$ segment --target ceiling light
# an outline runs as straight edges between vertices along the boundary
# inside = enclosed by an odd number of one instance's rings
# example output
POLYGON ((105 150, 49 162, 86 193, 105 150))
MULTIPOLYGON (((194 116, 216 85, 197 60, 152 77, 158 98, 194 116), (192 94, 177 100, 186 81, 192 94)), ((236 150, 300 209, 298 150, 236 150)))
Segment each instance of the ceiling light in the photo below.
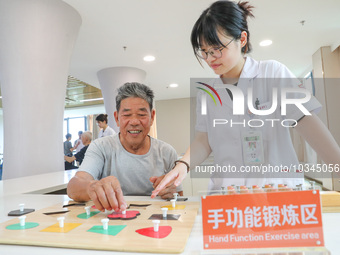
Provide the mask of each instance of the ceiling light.
POLYGON ((268 46, 272 44, 272 40, 264 40, 260 42, 260 46, 264 46, 262 47, 267 46, 268 46))
POLYGON ((83 102, 96 101, 103 100, 103 98, 95 98, 91 99, 87 99, 79 100, 79 102, 83 102))
POLYGON ((155 57, 150 55, 146 56, 142 59, 147 62, 151 62, 155 60, 155 57))
POLYGON ((178 87, 178 84, 172 83, 174 84, 170 84, 169 86, 170 88, 174 88, 178 87))

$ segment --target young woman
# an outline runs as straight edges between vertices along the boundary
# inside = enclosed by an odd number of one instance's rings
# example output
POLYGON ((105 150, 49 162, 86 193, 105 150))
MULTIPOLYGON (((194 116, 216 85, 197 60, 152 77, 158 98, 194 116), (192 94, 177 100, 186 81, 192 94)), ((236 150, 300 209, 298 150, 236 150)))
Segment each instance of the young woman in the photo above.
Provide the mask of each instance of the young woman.
POLYGON ((96 117, 97 124, 101 129, 99 133, 98 138, 105 137, 105 136, 114 135, 116 133, 112 128, 108 126, 107 121, 108 123, 108 115, 106 114, 101 114, 96 117))
POLYGON ((195 54, 199 61, 205 61, 220 78, 204 83, 205 88, 214 88, 221 99, 221 105, 215 105, 211 98, 205 96, 200 90, 197 95, 197 111, 196 134, 191 146, 183 157, 173 170, 167 174, 154 191, 152 197, 156 196, 161 189, 171 183, 180 184, 186 176, 189 169, 188 165, 196 166, 202 163, 213 151, 215 169, 219 166, 225 169, 232 169, 233 172, 227 170, 221 174, 212 175, 209 186, 209 190, 216 190, 229 185, 263 185, 268 183, 281 184, 287 184, 294 187, 303 182, 303 169, 299 169, 299 163, 290 138, 289 128, 294 127, 297 131, 315 150, 324 162, 328 164, 340 164, 340 150, 332 135, 315 114, 322 107, 317 100, 313 97, 303 104, 304 111, 294 105, 288 105, 284 116, 281 111, 280 93, 285 93, 285 89, 296 93, 288 93, 287 98, 301 102, 301 93, 297 92, 302 86, 290 71, 282 64, 276 61, 257 61, 244 55, 251 51, 250 34, 248 29, 247 18, 252 15, 252 7, 246 2, 219 1, 214 3, 202 13, 192 29, 191 41, 195 54), (234 114, 233 110, 240 105, 239 97, 244 94, 244 114, 234 114), (275 111, 269 112, 272 108, 275 100, 273 94, 274 90, 279 91, 275 98, 280 98, 275 111), (262 173, 265 168, 278 170, 278 174, 270 175, 262 173), (257 173, 244 173, 252 167, 261 171, 257 173), (229 123, 228 125, 214 125, 218 119, 229 123), (260 110, 267 111, 269 115, 261 115, 260 110), (206 112, 202 114, 202 104, 206 112), (251 103, 253 107, 249 106, 248 97, 251 103), (232 127, 230 123, 239 124, 232 127))

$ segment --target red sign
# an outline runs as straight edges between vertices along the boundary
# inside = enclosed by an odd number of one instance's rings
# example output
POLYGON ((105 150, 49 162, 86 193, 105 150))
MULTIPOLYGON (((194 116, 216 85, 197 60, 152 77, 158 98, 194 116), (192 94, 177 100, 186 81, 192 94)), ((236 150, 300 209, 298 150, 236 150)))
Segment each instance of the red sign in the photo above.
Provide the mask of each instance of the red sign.
POLYGON ((289 192, 278 192, 247 194, 219 195, 205 196, 201 198, 202 206, 204 249, 255 248, 280 247, 324 247, 320 201, 319 191, 291 191, 289 192))

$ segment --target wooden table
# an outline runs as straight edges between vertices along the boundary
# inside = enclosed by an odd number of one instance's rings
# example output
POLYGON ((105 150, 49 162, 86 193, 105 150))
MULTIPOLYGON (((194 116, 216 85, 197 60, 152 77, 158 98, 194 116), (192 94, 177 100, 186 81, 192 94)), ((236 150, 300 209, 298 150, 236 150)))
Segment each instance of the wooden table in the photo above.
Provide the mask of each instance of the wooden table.
MULTIPOLYGON (((66 202, 70 200, 67 195, 43 195, 41 194, 65 188, 70 178, 76 173, 73 169, 69 171, 52 173, 15 179, 0 181, 0 223, 14 218, 7 216, 8 212, 18 208, 18 204, 25 203, 25 207, 40 210, 52 206, 66 202)), ((90 255, 97 254, 101 255, 112 254, 112 251, 99 251, 75 249, 63 248, 54 248, 14 245, 0 245, 0 254, 13 255, 40 255, 44 254, 55 255, 65 254, 69 255, 90 255)), ((340 254, 340 213, 323 213, 324 236, 326 247, 331 253, 336 255, 340 254)), ((185 248, 182 254, 215 254, 208 251, 203 251, 203 242, 201 221, 201 217, 199 214, 194 221, 193 228, 185 248)), ((150 197, 126 197, 127 201, 150 201, 150 197)), ((127 255, 131 255, 136 253, 124 252, 116 252, 113 254, 127 255)), ((192 197, 190 201, 199 201, 199 197, 192 197)), ((221 254, 227 254, 226 251, 221 251, 221 254)), ((159 198, 151 201, 161 201, 159 198)))

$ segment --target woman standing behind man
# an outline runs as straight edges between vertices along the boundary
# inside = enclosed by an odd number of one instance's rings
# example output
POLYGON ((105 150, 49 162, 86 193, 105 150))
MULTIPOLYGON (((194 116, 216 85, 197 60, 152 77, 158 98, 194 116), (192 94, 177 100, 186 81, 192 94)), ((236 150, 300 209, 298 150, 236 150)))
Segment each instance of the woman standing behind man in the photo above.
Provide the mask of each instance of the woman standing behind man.
POLYGON ((107 121, 108 123, 108 115, 106 114, 101 114, 96 117, 97 124, 101 129, 99 133, 98 138, 99 138, 116 134, 116 133, 112 128, 108 126, 107 121))

